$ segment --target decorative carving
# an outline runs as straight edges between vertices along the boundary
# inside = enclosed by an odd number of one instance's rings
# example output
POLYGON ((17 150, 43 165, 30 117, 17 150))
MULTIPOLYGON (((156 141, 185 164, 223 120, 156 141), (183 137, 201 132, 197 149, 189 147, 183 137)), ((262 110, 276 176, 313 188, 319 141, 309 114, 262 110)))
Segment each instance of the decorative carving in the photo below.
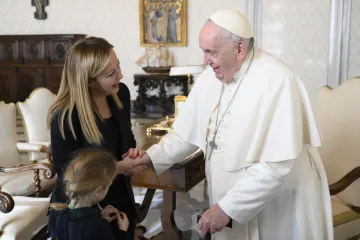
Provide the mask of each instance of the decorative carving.
POLYGON ((76 41, 85 37, 85 35, 71 34, 43 34, 39 35, 0 35, 0 100, 7 102, 13 102, 24 101, 35 88, 42 87, 49 88, 54 94, 58 91, 61 80, 62 71, 66 54, 69 49, 76 41), (1 79, 2 76, 7 76, 7 80, 1 79))
POLYGON ((14 167, 7 168, 3 167, 0 167, 0 172, 8 173, 21 172, 26 171, 39 169, 44 171, 43 175, 45 179, 50 179, 54 177, 55 175, 55 173, 53 165, 46 163, 33 163, 31 164, 21 165, 14 167))
POLYGON ((41 189, 41 181, 39 175, 39 171, 37 168, 35 171, 34 169, 34 173, 35 187, 35 196, 38 197, 39 197, 41 189))
POLYGON ((66 51, 64 45, 60 43, 56 45, 55 50, 55 55, 57 59, 61 60, 65 58, 66 51))
POLYGON ((14 207, 14 201, 12 197, 8 194, 0 191, 0 211, 3 213, 8 213, 12 211, 14 207))
POLYGON ((17 60, 19 56, 19 54, 18 41, 15 41, 11 42, 0 42, 0 62, 6 60, 11 60, 9 61, 17 60))
POLYGON ((188 75, 180 76, 171 76, 160 74, 140 74, 134 76, 134 85, 138 87, 138 96, 134 103, 134 113, 144 116, 149 114, 156 113, 158 114, 161 111, 161 115, 164 116, 169 115, 174 113, 174 94, 168 94, 165 87, 169 88, 172 86, 182 86, 181 91, 182 91, 181 95, 188 95, 188 75), (148 89, 152 91, 156 89, 160 90, 158 96, 148 96, 146 93, 148 89), (146 109, 146 105, 151 105, 160 110, 152 112, 146 109))
POLYGON ((36 12, 34 13, 34 17, 39 20, 43 20, 47 18, 47 13, 45 11, 45 6, 48 6, 48 0, 32 0, 31 2, 32 6, 35 6, 36 8, 36 12))
POLYGON ((31 57, 32 58, 34 59, 38 56, 39 52, 38 48, 36 44, 31 44, 29 47, 28 52, 31 57))

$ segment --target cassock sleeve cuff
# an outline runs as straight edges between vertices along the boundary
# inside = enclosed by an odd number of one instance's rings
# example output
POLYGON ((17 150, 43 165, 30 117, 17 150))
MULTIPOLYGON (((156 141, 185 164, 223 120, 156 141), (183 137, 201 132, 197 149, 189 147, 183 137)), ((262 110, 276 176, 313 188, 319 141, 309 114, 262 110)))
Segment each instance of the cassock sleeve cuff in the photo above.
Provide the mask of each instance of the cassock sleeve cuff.
POLYGON ((160 163, 166 162, 166 152, 158 148, 161 147, 157 144, 150 147, 150 148, 146 150, 146 152, 149 156, 151 160, 154 170, 157 175, 159 175, 165 171, 174 164, 162 164, 160 163))
POLYGON ((230 203, 226 198, 226 196, 222 198, 218 203, 219 206, 226 214, 227 215, 232 219, 236 220, 234 214, 231 214, 235 211, 234 210, 232 207, 231 201, 230 203))

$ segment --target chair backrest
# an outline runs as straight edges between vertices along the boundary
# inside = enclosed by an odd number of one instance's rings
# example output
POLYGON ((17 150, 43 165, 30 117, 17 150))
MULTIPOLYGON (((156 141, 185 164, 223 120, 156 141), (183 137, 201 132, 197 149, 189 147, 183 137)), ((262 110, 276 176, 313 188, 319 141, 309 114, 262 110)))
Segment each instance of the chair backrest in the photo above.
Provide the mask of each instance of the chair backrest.
MULTIPOLYGON (((323 143, 319 150, 321 156, 325 167, 329 183, 329 185, 341 179, 346 174, 356 167, 360 166, 360 83, 360 77, 347 80, 337 88, 333 90, 328 87, 321 88, 319 92, 316 107, 316 115, 323 138, 323 143)), ((337 196, 341 201, 360 207, 360 196, 359 192, 360 186, 360 180, 358 179, 337 196)))
POLYGON ((22 164, 20 155, 17 149, 16 120, 16 107, 14 103, 7 104, 0 100, 0 167, 11 167, 22 164))
POLYGON ((47 126, 47 116, 49 108, 54 101, 56 96, 49 90, 45 88, 38 88, 33 90, 28 99, 25 100, 25 102, 18 102, 17 105, 21 116, 28 141, 31 142, 41 141, 45 142, 50 141, 50 134, 49 130, 47 126))

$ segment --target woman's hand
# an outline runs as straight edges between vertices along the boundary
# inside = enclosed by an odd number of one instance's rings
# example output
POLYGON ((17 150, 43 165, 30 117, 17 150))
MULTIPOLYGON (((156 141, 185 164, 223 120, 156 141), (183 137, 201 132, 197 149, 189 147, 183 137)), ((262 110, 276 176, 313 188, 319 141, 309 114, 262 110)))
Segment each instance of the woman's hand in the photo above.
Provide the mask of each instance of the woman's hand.
POLYGON ((101 207, 99 203, 97 205, 99 209, 101 212, 102 218, 106 219, 108 222, 112 222, 113 220, 117 219, 117 215, 119 212, 119 210, 114 207, 110 205, 108 205, 104 208, 101 207))
POLYGON ((128 156, 133 159, 137 158, 138 157, 142 157, 146 152, 143 150, 135 148, 130 148, 126 153, 122 154, 122 158, 126 158, 128 156))
POLYGON ((119 230, 127 231, 129 224, 128 218, 127 218, 126 214, 122 212, 118 212, 116 215, 119 230))
POLYGON ((134 159, 130 158, 130 156, 125 157, 122 161, 119 161, 115 164, 117 164, 118 173, 121 174, 123 174, 131 176, 135 174, 138 174, 146 169, 147 169, 151 162, 149 156, 145 153, 142 157, 138 157, 134 159))

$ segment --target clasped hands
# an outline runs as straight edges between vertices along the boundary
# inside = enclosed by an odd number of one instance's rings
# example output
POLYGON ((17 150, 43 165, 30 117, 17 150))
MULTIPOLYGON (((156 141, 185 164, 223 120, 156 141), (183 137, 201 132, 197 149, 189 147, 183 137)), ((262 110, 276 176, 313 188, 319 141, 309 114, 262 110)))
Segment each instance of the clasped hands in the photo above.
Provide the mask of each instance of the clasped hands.
POLYGON ((135 148, 130 148, 127 152, 122 155, 123 160, 117 162, 118 173, 130 176, 133 178, 137 176, 143 171, 149 167, 151 162, 149 157, 144 150, 142 150, 135 148))

